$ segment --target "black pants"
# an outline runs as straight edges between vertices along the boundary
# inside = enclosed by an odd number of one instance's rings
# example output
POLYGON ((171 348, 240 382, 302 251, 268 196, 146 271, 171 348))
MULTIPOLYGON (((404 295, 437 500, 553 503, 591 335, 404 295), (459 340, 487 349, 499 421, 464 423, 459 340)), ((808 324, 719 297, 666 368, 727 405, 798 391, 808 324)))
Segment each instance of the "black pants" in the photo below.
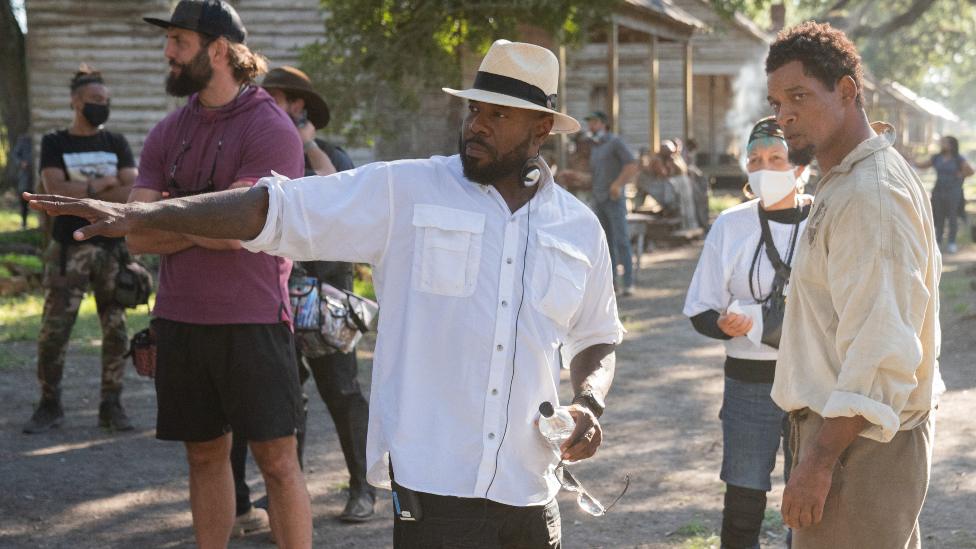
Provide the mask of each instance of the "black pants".
MULTIPOLYGON (((459 498, 416 492, 422 512, 421 520, 414 522, 394 517, 394 549, 561 549, 561 523, 558 505, 555 499, 545 505, 526 507, 511 506, 479 498, 459 498)), ((393 490, 399 494, 406 489, 393 482, 393 490)))
POLYGON ((964 212, 965 202, 962 186, 944 184, 936 186, 933 190, 931 199, 936 240, 940 247, 944 241, 945 226, 948 221, 948 243, 952 244, 956 243, 960 214, 960 209, 964 212))
MULTIPOLYGON (((347 354, 333 354, 313 359, 305 358, 303 364, 301 355, 296 354, 300 380, 303 385, 310 375, 314 378, 317 390, 327 407, 334 423, 350 476, 350 492, 354 494, 364 491, 374 494, 374 488, 366 482, 366 437, 368 422, 368 404, 358 381, 358 362, 354 351, 347 354)), ((247 441, 240 437, 235 437, 231 453, 231 460, 234 477, 238 515, 251 508, 249 487, 246 482, 246 471, 247 441)), ((298 431, 299 462, 303 462, 304 438, 307 428, 307 406, 304 406, 298 431)), ((303 394, 303 400, 307 404, 307 396, 303 394)))

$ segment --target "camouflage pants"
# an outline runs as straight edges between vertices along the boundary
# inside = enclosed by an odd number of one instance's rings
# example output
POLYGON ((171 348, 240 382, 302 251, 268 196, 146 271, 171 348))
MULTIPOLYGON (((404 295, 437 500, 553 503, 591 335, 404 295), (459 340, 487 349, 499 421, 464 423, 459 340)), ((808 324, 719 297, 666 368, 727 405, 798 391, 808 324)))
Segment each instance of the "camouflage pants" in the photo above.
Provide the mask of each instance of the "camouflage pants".
POLYGON ((65 358, 71 332, 76 320, 81 303, 89 286, 93 289, 103 336, 101 349, 102 365, 101 390, 102 398, 121 392, 128 341, 125 309, 114 301, 115 280, 120 264, 116 248, 85 243, 71 244, 64 249, 66 261, 62 272, 62 243, 52 242, 45 253, 45 300, 41 327, 38 342, 38 376, 43 398, 59 398, 65 358))

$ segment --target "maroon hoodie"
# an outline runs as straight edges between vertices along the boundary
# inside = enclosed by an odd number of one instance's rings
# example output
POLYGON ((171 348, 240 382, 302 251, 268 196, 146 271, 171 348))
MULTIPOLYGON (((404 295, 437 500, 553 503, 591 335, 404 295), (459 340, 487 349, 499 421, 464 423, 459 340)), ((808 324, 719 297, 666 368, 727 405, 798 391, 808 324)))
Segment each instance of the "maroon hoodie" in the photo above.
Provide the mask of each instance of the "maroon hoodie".
MULTIPOLYGON (((236 182, 254 182, 274 171, 290 178, 302 177, 304 170, 303 147, 294 124, 263 89, 251 85, 229 104, 218 109, 204 109, 196 95, 191 96, 187 105, 171 113, 152 129, 146 140, 141 154, 136 188, 147 188, 177 196, 224 190, 236 182)), ((195 246, 180 252, 162 256, 158 294, 152 315, 169 320, 198 324, 270 324, 288 320, 290 316, 287 287, 291 261, 261 253, 252 253, 245 250, 211 250, 195 246)))

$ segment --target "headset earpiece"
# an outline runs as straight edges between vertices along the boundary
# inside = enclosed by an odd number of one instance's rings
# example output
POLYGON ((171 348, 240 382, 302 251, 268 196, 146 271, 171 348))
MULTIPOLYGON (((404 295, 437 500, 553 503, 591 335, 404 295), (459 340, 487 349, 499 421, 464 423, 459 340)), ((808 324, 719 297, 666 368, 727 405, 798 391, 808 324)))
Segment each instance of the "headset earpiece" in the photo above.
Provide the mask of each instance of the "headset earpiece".
POLYGON ((531 187, 537 185, 542 176, 542 160, 540 155, 537 155, 526 160, 526 161, 521 172, 521 178, 522 184, 526 187, 531 187))

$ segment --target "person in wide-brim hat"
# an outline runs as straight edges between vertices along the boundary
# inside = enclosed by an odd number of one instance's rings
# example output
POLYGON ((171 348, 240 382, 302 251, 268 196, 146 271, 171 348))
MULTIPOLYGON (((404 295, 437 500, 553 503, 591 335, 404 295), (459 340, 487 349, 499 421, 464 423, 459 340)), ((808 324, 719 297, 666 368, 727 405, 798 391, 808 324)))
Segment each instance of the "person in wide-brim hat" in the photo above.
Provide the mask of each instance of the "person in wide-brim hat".
MULTIPOLYGON (((613 377, 615 348, 624 338, 614 295, 611 254, 600 222, 592 210, 553 181, 552 172, 540 153, 552 134, 578 131, 578 121, 557 111, 555 94, 560 66, 555 56, 541 46, 498 41, 490 48, 471 89, 444 91, 468 100, 458 136, 460 154, 374 163, 332 175, 289 180, 276 174, 262 179, 250 190, 184 198, 179 215, 167 217, 166 204, 140 204, 138 219, 127 209, 93 201, 31 196, 33 207, 54 213, 69 211, 93 220, 78 236, 108 231, 117 236, 142 225, 176 232, 191 226, 197 235, 242 239, 244 249, 306 261, 333 260, 374 264, 374 281, 383 309, 373 365, 366 453, 366 478, 372 485, 394 489, 393 545, 399 549, 429 548, 433 539, 446 546, 522 547, 551 548, 562 544, 557 496, 561 487, 583 491, 565 465, 592 457, 602 444, 601 416, 613 377), (564 407, 558 405, 561 356, 567 356, 575 395, 564 407), (214 216, 213 211, 234 211, 234 216, 214 216)), ((591 497, 578 499, 582 511, 599 517, 608 509, 591 497)))
POLYGON ((290 96, 303 99, 309 122, 317 129, 325 128, 330 120, 330 111, 326 102, 314 89, 310 78, 302 71, 292 66, 282 66, 269 71, 260 85, 266 89, 280 89, 290 96))
POLYGON ((448 94, 470 100, 549 113, 555 118, 552 133, 574 133, 580 130, 580 123, 574 118, 556 110, 556 100, 558 85, 559 62, 551 50, 527 43, 515 43, 504 40, 497 40, 483 59, 471 88, 464 90, 441 88, 448 94))

